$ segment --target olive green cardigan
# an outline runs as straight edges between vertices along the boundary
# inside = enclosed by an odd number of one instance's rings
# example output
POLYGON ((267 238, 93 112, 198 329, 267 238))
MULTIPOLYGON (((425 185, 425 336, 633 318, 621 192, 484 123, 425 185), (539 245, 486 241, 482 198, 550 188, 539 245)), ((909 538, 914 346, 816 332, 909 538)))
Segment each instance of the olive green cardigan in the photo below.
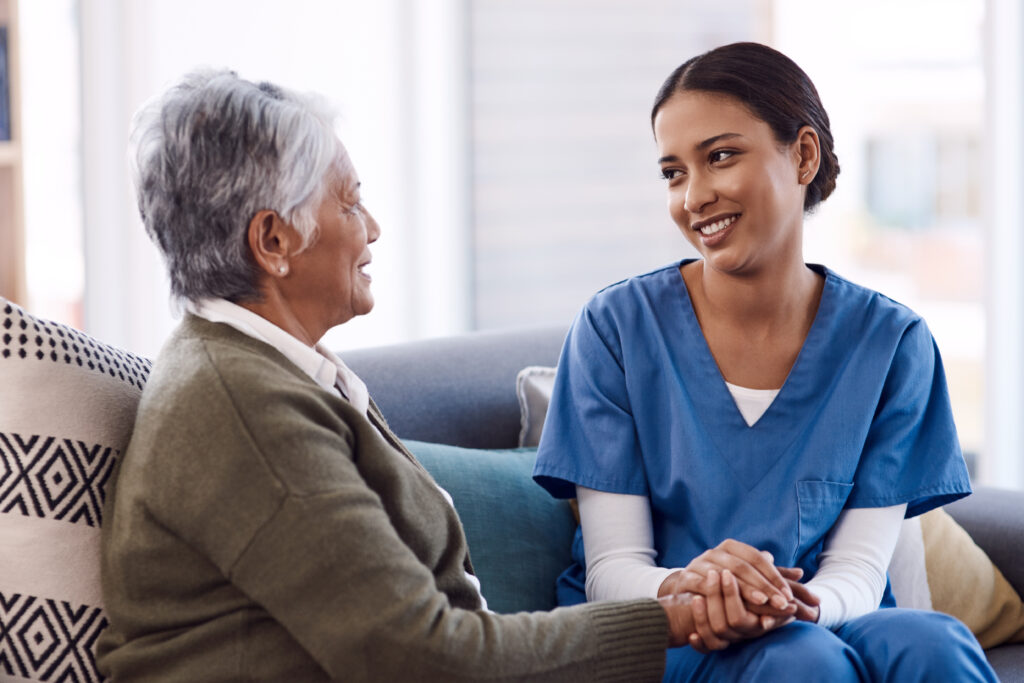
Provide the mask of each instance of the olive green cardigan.
POLYGON ((480 610, 479 595, 465 574, 471 567, 461 523, 428 474, 389 430, 374 404, 366 416, 321 387, 271 347, 228 326, 187 316, 163 348, 143 395, 133 435, 107 497, 103 530, 103 588, 110 625, 98 644, 98 667, 115 680, 216 681, 238 680, 315 681, 338 679, 349 681, 659 681, 668 637, 665 615, 655 600, 592 604, 545 613, 500 615, 480 610))

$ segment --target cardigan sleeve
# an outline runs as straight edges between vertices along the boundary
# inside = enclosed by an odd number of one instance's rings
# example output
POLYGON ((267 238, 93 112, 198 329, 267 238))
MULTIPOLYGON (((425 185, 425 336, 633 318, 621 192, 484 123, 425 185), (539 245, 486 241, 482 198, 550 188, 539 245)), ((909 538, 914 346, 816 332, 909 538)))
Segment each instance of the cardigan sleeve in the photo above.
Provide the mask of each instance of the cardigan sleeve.
POLYGON ((349 483, 335 491, 314 496, 285 498, 278 512, 262 528, 230 571, 232 581, 277 619, 333 678, 405 680, 412 670, 426 680, 475 680, 517 678, 533 680, 657 680, 660 676, 666 633, 660 607, 653 601, 593 604, 580 609, 563 609, 548 613, 505 615, 452 607, 446 595, 437 589, 433 576, 396 534, 376 496, 360 483, 354 471, 349 483))
POLYGON ((397 445, 386 429, 378 430, 347 403, 298 378, 268 378, 247 370, 243 361, 213 358, 217 381, 205 384, 203 401, 194 401, 188 431, 203 438, 204 458, 212 462, 184 504, 172 485, 159 507, 161 522, 210 559, 232 583, 286 630, 331 677, 355 680, 502 680, 563 681, 660 680, 668 627, 662 608, 653 600, 595 604, 546 612, 500 615, 473 608, 464 572, 467 554, 457 516, 442 524, 447 506, 428 474, 397 445))

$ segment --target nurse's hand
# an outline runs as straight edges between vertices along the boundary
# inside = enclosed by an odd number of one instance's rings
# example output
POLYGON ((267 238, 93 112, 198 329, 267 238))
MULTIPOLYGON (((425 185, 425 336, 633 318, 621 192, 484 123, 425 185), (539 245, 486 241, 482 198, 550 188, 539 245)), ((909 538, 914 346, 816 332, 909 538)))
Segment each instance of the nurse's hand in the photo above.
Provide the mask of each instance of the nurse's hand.
POLYGON ((810 591, 806 585, 802 584, 795 580, 790 580, 790 586, 794 594, 797 606, 797 610, 794 616, 799 620, 812 622, 816 623, 820 615, 820 598, 810 591))
MULTIPOLYGON (((794 595, 791 615, 794 619, 816 623, 820 615, 820 599, 804 584, 800 583, 799 579, 803 576, 803 571, 799 568, 778 567, 780 571, 787 580, 794 595)), ((755 614, 773 616, 778 613, 768 606, 755 606, 747 604, 747 609, 755 614)))
POLYGON ((720 572, 727 570, 737 579, 743 599, 752 605, 772 606, 777 610, 790 612, 794 596, 789 582, 774 564, 774 559, 770 553, 759 550, 748 544, 732 539, 727 539, 715 547, 706 551, 692 560, 685 569, 706 578, 711 570, 720 572))

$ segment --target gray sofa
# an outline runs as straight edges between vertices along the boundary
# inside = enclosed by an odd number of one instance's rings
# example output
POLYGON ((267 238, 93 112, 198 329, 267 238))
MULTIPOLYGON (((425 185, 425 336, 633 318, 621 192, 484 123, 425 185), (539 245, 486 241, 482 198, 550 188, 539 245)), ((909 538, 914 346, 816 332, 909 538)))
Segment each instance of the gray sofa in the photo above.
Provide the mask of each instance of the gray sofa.
MULTIPOLYGON (((566 329, 562 327, 540 327, 510 331, 479 333, 349 352, 342 355, 353 370, 363 378, 392 428, 404 439, 453 445, 473 449, 511 449, 517 445, 520 426, 519 407, 515 392, 515 374, 530 365, 555 366, 566 329)), ((444 487, 471 491, 486 477, 488 489, 497 487, 493 482, 516 477, 513 501, 507 491, 466 508, 459 505, 460 495, 455 496, 486 597, 490 586, 497 584, 513 597, 504 599, 498 611, 554 606, 554 576, 568 563, 567 526, 573 523, 564 506, 547 500, 547 494, 529 483, 529 461, 489 458, 477 453, 478 467, 466 467, 465 460, 445 468, 444 455, 415 449, 444 487), (508 567, 516 552, 517 534, 546 535, 550 557, 546 566, 527 572, 509 572, 508 567), (521 523, 525 506, 535 513, 529 524, 521 523), (494 528, 501 527, 500 539, 495 537, 494 528)), ((973 495, 948 507, 948 511, 984 549, 1019 593, 1024 593, 1024 492, 979 487, 973 495)), ((987 653, 1002 682, 1024 682, 1024 644, 997 646, 987 653)), ((454 449, 460 459, 473 452, 454 449)))

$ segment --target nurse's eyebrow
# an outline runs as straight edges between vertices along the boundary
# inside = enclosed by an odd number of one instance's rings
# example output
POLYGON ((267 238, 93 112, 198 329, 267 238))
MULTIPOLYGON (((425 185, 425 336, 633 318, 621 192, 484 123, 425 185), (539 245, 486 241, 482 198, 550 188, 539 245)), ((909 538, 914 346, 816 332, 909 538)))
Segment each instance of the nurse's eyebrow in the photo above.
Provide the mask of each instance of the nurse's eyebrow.
POLYGON ((696 146, 696 149, 700 150, 704 150, 716 143, 722 140, 742 137, 742 135, 738 133, 725 133, 714 136, 703 141, 696 146))
MULTIPOLYGON (((702 151, 720 141, 734 138, 743 137, 740 133, 722 133, 711 137, 699 143, 695 146, 698 151, 702 151)), ((680 161, 676 155, 667 155, 658 159, 659 164, 668 162, 670 163, 680 161)))

